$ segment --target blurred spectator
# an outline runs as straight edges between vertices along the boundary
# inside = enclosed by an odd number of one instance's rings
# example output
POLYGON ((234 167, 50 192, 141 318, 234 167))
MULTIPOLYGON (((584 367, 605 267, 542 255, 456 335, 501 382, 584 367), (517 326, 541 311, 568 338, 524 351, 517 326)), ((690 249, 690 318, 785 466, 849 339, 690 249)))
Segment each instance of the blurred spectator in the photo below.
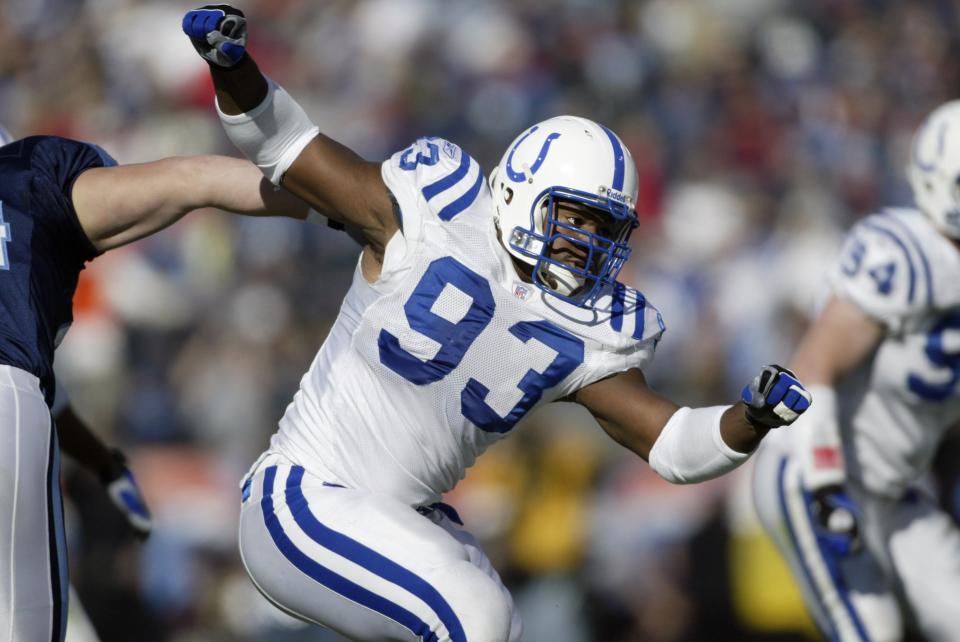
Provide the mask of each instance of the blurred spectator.
MULTIPOLYGON (((254 52, 323 127, 369 158, 382 158, 419 135, 436 134, 455 140, 489 169, 516 129, 562 111, 596 118, 622 133, 641 170, 640 229, 624 276, 662 310, 668 330, 648 376, 663 392, 698 404, 719 401, 758 364, 786 358, 816 294, 821 256, 833 254, 839 231, 880 203, 904 203, 909 199, 902 173, 910 133, 930 107, 957 94, 958 8, 945 0, 647 0, 486 1, 374 0, 325 2, 248 0, 241 7, 255 17, 254 52), (766 286, 774 274, 790 274, 795 286, 779 298, 766 286)), ((206 212, 91 268, 78 295, 75 326, 61 350, 59 369, 87 416, 157 465, 146 493, 167 494, 188 461, 217 478, 179 494, 143 558, 122 548, 103 566, 126 592, 106 588, 89 575, 77 585, 99 627, 136 600, 144 640, 306 640, 250 590, 233 554, 237 494, 230 487, 264 446, 335 315, 356 263, 356 248, 344 235, 262 221, 236 222, 206 212)), ((570 424, 563 412, 546 411, 478 464, 452 500, 493 557, 502 556, 531 631, 526 640, 693 640, 718 607, 742 640, 809 630, 799 617, 739 621, 729 582, 744 582, 743 546, 750 529, 729 531, 723 510, 732 479, 690 488, 670 488, 625 453, 590 440, 595 427, 583 416, 570 424), (709 570, 697 566, 704 549, 721 556, 709 570)), ((64 134, 100 143, 123 163, 173 154, 230 151, 209 106, 213 94, 205 70, 178 28, 186 4, 136 0, 12 0, 0 6, 0 119, 13 132, 64 134)), ((941 466, 952 485, 946 499, 957 506, 956 447, 941 466)), ((76 493, 84 529, 98 520, 84 493, 76 493)), ((104 641, 132 639, 128 630, 103 628, 104 641)))

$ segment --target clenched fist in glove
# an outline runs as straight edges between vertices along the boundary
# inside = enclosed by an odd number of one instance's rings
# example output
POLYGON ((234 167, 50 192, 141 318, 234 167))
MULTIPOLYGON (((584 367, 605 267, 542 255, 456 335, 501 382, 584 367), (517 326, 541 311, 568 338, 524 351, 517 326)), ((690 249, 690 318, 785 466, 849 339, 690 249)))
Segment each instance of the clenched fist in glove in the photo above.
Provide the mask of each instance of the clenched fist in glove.
POLYGON ((845 557, 857 552, 860 548, 860 535, 859 530, 860 512, 858 507, 841 486, 829 486, 813 492, 810 504, 811 513, 814 518, 814 532, 821 546, 839 557, 845 557))
POLYGON ((775 428, 793 423, 811 405, 812 397, 792 372, 778 365, 767 365, 742 392, 742 400, 746 406, 745 413, 748 421, 756 426, 775 428))
POLYGON ((122 513, 137 537, 142 540, 148 537, 152 528, 152 518, 134 477, 132 473, 126 465, 126 460, 122 452, 116 449, 111 449, 111 463, 100 471, 100 480, 113 504, 122 513))
POLYGON ((243 12, 228 5, 209 5, 190 11, 184 16, 182 27, 185 34, 189 36, 193 45, 199 54, 211 64, 226 68, 236 65, 244 56, 247 41, 246 22, 243 12))

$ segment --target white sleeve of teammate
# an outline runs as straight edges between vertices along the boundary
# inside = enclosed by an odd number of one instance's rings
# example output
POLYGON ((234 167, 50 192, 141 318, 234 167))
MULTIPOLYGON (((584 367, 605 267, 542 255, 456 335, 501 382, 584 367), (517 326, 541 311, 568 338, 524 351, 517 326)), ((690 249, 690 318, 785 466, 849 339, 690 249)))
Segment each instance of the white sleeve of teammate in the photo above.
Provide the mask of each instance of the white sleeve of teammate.
POLYGON ((720 421, 723 414, 730 406, 715 406, 703 408, 681 408, 673 414, 659 435, 650 452, 648 459, 651 468, 669 482, 679 484, 697 483, 718 477, 736 468, 749 458, 751 453, 740 453, 729 447, 723 440, 720 430, 720 421))
POLYGON ((912 242, 890 216, 876 215, 867 218, 854 227, 847 236, 839 260, 829 274, 831 289, 839 296, 852 302, 867 315, 895 332, 900 330, 910 313, 923 305, 924 297, 920 259, 915 256, 912 242))
POLYGON ((812 385, 807 388, 814 401, 807 410, 793 425, 790 430, 794 453, 799 455, 804 486, 809 490, 815 490, 831 485, 841 485, 846 478, 840 431, 837 415, 837 407, 836 392, 832 387, 824 385, 812 385))
POLYGON ((279 185, 283 176, 309 142, 319 134, 319 128, 315 126, 302 108, 286 91, 268 78, 268 93, 262 102, 248 112, 236 115, 223 114, 217 103, 216 109, 227 136, 242 153, 258 167, 273 184, 279 185))

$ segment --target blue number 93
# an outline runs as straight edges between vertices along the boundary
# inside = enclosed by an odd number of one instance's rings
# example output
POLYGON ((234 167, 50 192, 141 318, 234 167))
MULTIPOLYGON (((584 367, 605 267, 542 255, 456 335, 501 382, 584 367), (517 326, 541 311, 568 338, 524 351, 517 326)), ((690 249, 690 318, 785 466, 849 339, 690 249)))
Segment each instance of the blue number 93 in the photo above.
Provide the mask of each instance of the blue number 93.
MULTIPOLYGON (((493 317, 496 305, 489 283, 486 279, 450 256, 432 261, 404 305, 404 312, 410 328, 438 343, 440 347, 434 357, 424 360, 404 349, 395 335, 382 328, 378 338, 380 362, 415 385, 423 385, 440 381, 458 366, 477 337, 486 329, 493 317), (470 306, 461 320, 454 323, 433 312, 432 308, 448 284, 471 298, 470 306)), ((584 346, 582 340, 549 321, 519 321, 508 329, 510 335, 524 345, 533 339, 557 352, 555 358, 541 373, 530 368, 516 385, 524 395, 505 416, 501 417, 488 403, 490 388, 471 377, 461 393, 461 413, 481 429, 490 432, 507 432, 541 399, 543 391, 558 384, 584 361, 584 346)))

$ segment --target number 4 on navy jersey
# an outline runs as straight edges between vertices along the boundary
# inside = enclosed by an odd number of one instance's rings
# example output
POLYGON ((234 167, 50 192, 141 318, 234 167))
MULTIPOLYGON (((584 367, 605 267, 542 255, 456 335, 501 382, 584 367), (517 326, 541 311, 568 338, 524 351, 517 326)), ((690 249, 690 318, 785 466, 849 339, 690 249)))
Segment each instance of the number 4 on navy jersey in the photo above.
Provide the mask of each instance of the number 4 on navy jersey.
POLYGON ((0 270, 10 270, 10 265, 7 247, 12 238, 10 224, 4 221, 3 214, 3 205, 0 201, 0 270))

